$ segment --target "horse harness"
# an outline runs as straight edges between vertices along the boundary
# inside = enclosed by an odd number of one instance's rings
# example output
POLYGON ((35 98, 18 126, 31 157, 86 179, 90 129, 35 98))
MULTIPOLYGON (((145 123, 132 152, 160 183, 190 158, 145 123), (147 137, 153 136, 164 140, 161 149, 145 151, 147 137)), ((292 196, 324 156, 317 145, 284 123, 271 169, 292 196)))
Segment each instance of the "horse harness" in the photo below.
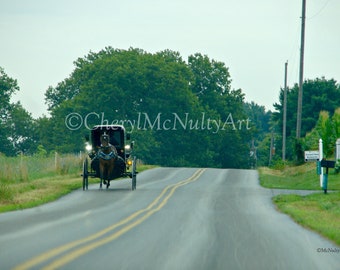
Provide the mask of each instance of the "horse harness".
POLYGON ((116 159, 117 157, 117 155, 113 149, 112 145, 110 144, 106 146, 101 146, 99 151, 98 152, 98 158, 100 158, 104 160, 116 159), (106 154, 102 149, 104 148, 105 150, 110 148, 111 149, 110 153, 106 154))

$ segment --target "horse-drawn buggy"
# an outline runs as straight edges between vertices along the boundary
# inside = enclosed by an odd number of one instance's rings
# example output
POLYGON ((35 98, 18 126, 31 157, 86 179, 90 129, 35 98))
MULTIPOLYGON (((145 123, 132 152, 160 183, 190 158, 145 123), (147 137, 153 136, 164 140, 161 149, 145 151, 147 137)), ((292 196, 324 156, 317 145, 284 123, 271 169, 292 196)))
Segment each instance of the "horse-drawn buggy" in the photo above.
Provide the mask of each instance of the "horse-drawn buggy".
POLYGON ((132 180, 132 190, 136 190, 136 156, 132 157, 131 155, 134 143, 126 144, 126 140, 130 140, 130 134, 127 134, 124 127, 120 125, 96 125, 91 130, 90 136, 85 136, 86 141, 85 146, 88 156, 85 157, 83 164, 83 170, 82 174, 83 180, 83 191, 88 189, 88 177, 100 178, 100 189, 104 183, 108 189, 110 187, 110 181, 121 177, 130 177, 132 180))

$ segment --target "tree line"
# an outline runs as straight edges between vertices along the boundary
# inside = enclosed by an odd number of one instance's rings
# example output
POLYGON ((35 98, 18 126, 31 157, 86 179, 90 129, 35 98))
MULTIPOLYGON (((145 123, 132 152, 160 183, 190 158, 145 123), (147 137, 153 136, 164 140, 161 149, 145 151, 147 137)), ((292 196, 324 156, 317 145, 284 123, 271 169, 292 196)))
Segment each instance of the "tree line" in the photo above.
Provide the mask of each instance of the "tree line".
MULTIPOLYGON (((107 47, 98 52, 92 52, 74 62, 74 70, 70 75, 54 87, 50 86, 45 93, 45 101, 48 106, 48 114, 33 120, 30 113, 25 110, 20 103, 10 103, 10 96, 19 90, 16 80, 8 77, 2 67, 0 71, 0 101, 1 109, 0 152, 7 155, 46 153, 51 153, 55 151, 68 153, 82 151, 84 147, 84 135, 89 133, 89 128, 98 124, 123 124, 135 142, 135 154, 146 163, 168 166, 186 166, 248 168, 255 165, 268 165, 270 135, 275 128, 278 150, 280 129, 282 122, 283 89, 279 94, 279 102, 274 105, 275 112, 266 111, 264 107, 253 102, 246 103, 241 89, 232 89, 229 70, 225 63, 217 61, 199 53, 190 55, 185 62, 178 52, 168 50, 152 53, 136 48, 123 50, 107 47)), ((331 117, 335 113, 340 97, 339 85, 335 81, 323 79, 307 80, 304 86, 305 93, 302 123, 304 137, 316 127, 319 120, 320 111, 327 111, 331 117)), ((294 138, 296 113, 297 85, 288 90, 288 111, 287 134, 292 143, 287 151, 289 159, 294 160, 296 151, 294 138)), ((308 142, 303 142, 301 147, 308 148, 308 142)))
MULTIPOLYGON (((295 160, 299 163, 303 162, 304 158, 303 154, 304 150, 318 150, 318 142, 320 138, 329 143, 324 144, 325 152, 328 157, 332 157, 335 149, 336 138, 340 138, 340 123, 339 119, 340 107, 340 87, 336 80, 332 79, 328 79, 321 77, 313 80, 309 79, 305 80, 303 86, 303 99, 302 114, 301 139, 296 140, 296 126, 297 112, 296 107, 298 96, 299 87, 297 83, 292 87, 287 89, 287 126, 286 130, 287 134, 287 158, 290 160, 295 160)), ((275 129, 275 135, 277 139, 278 158, 281 154, 282 145, 283 109, 284 89, 280 89, 279 102, 274 104, 275 111, 272 118, 272 129, 275 129)))

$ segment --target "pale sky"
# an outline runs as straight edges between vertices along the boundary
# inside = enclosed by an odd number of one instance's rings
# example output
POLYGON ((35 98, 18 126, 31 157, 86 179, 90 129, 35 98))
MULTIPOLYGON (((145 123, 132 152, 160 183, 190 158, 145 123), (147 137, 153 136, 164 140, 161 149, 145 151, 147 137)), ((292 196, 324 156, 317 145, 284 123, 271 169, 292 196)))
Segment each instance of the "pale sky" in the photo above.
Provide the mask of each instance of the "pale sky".
MULTIPOLYGON (((288 86, 292 86, 299 80, 299 58, 302 0, 213 0, 207 1, 195 0, 123 0, 98 0, 94 1, 82 0, 0 0, 0 66, 4 68, 7 75, 18 80, 20 91, 12 101, 20 100, 26 110, 36 117, 47 113, 43 95, 50 85, 54 87, 70 75, 74 68, 73 61, 88 54, 91 50, 96 53, 107 46, 120 49, 139 48, 152 53, 167 49, 179 51, 185 61, 189 55, 197 52, 208 55, 212 59, 226 63, 231 75, 233 89, 242 89, 247 101, 253 101, 271 111, 273 103, 278 102, 279 91, 284 83, 284 64, 288 60, 288 86)), ((340 82, 340 0, 307 0, 304 79, 314 79, 322 76, 340 82)))

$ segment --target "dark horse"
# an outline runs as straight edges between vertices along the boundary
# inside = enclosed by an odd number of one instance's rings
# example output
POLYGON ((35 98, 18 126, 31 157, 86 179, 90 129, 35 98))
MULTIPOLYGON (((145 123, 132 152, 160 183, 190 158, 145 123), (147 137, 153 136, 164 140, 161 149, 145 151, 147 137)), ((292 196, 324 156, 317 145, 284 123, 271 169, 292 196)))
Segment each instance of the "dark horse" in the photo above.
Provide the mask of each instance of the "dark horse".
POLYGON ((110 187, 110 182, 113 178, 115 163, 116 161, 118 156, 116 148, 112 145, 110 144, 110 140, 109 135, 104 132, 105 133, 101 135, 100 140, 101 143, 100 148, 98 152, 99 161, 100 177, 100 188, 102 188, 102 183, 106 184, 106 188, 110 187))

